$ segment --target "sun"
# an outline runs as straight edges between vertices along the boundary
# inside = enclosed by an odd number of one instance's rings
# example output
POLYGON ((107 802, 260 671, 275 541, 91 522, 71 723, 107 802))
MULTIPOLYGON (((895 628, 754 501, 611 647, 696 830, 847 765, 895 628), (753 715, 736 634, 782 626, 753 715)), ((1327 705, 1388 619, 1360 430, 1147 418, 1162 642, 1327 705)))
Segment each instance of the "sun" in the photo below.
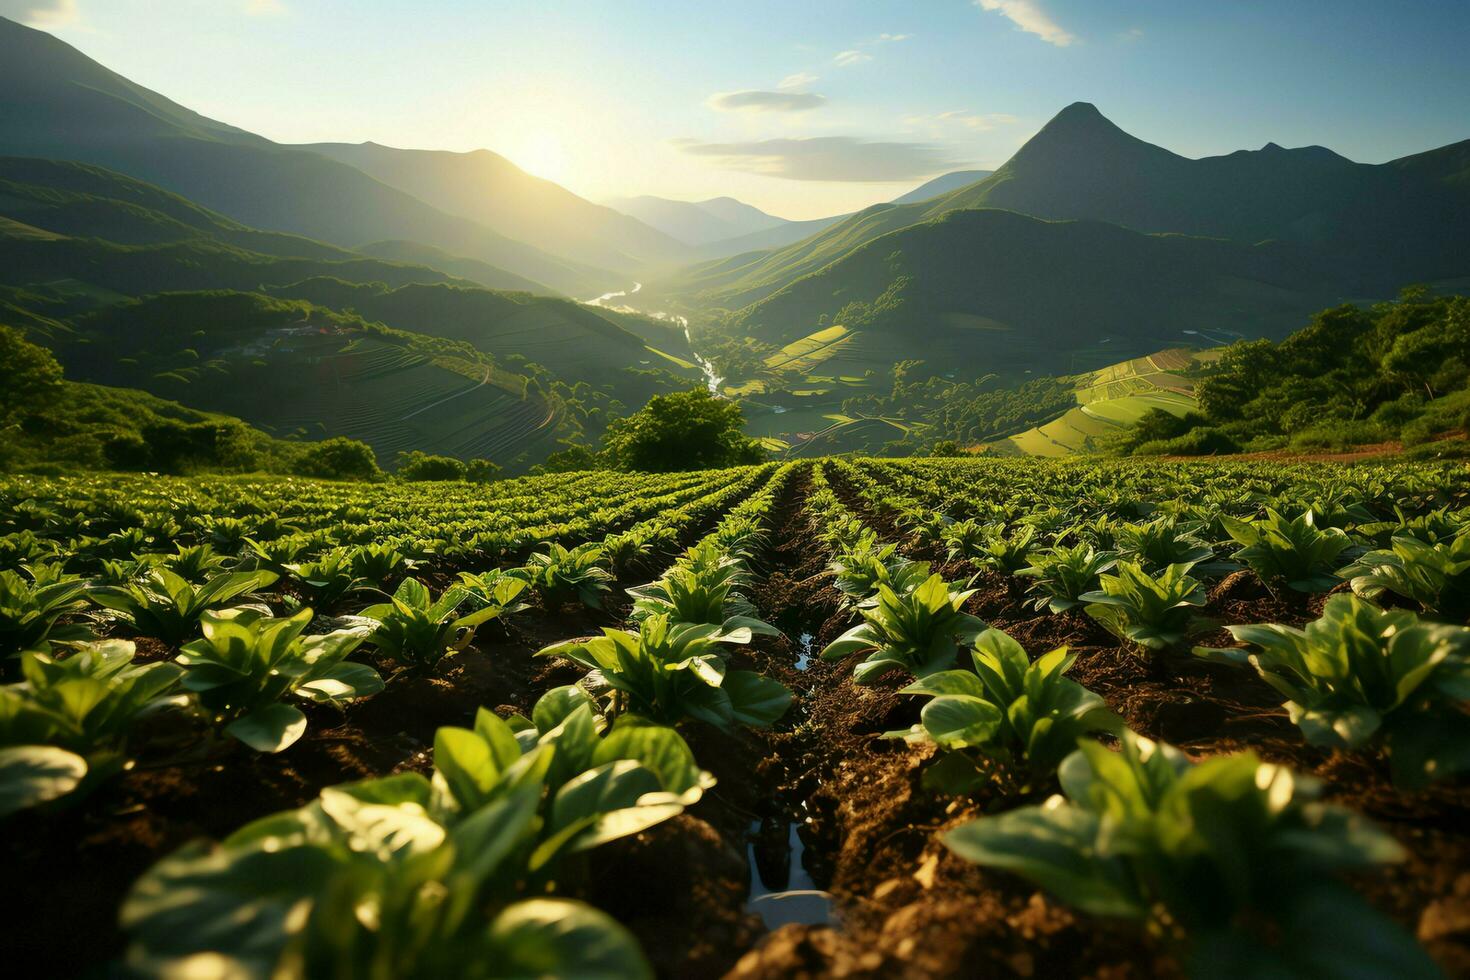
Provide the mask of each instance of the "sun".
POLYGON ((556 135, 544 131, 530 135, 510 158, 522 169, 531 174, 551 181, 562 181, 566 176, 569 160, 564 145, 556 135))

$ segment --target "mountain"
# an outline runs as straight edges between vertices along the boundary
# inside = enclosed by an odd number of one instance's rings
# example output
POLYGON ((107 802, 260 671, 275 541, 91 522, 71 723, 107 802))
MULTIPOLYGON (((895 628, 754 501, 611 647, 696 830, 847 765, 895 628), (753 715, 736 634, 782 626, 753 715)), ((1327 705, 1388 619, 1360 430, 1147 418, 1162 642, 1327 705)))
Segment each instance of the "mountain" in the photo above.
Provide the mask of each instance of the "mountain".
POLYGON ((758 301, 876 237, 961 209, 1002 208, 1044 218, 1100 220, 1135 230, 1227 238, 1243 242, 1282 240, 1306 246, 1336 270, 1341 290, 1352 295, 1391 295, 1404 282, 1464 276, 1470 269, 1463 243, 1470 235, 1470 193, 1466 193, 1466 144, 1460 144, 1380 165, 1358 164, 1322 147, 1285 149, 1271 143, 1261 149, 1199 159, 1187 158, 1126 134, 1088 103, 1067 106, 993 175, 930 200, 870 207, 800 242, 767 252, 693 266, 667 281, 651 283, 651 292, 680 294, 696 302, 736 308, 758 301))
POLYGON ((633 217, 583 199, 555 183, 526 173, 502 156, 484 149, 463 153, 392 148, 369 142, 360 144, 318 143, 299 147, 353 167, 394 188, 407 193, 443 211, 471 219, 499 233, 573 260, 624 273, 634 273, 648 264, 673 261, 683 256, 680 242, 633 217))
POLYGON ((454 255, 442 249, 416 242, 396 241, 385 241, 366 244, 355 250, 362 254, 390 261, 429 267, 478 284, 490 289, 528 292, 549 296, 556 296, 558 292, 545 285, 477 260, 454 255))
POLYGON ((332 259, 358 259, 353 252, 295 235, 258 231, 147 183, 103 168, 70 162, 18 157, 0 157, 0 215, 63 236, 95 238, 126 245, 150 245, 206 239, 273 256, 332 259))
POLYGON ((449 214, 322 154, 286 147, 193 112, 106 69, 53 36, 0 18, 0 155, 52 158, 95 164, 145 180, 253 228, 291 233, 349 248, 369 241, 415 240, 490 264, 576 295, 592 295, 625 281, 623 275, 551 254, 501 234, 473 220, 449 214))
MULTIPOLYGON (((238 417, 277 438, 297 439, 344 435, 370 443, 386 461, 398 450, 415 448, 467 457, 482 456, 520 470, 556 448, 558 439, 599 434, 609 414, 695 382, 699 375, 681 329, 544 295, 486 289, 444 270, 455 269, 493 280, 510 274, 415 243, 378 243, 375 257, 299 237, 253 229, 153 185, 100 167, 61 161, 0 157, 0 320, 52 349, 77 381, 141 390, 204 412, 238 417)), ((76 419, 98 413, 77 408, 76 419)))
POLYGON ((688 245, 704 245, 785 226, 790 222, 728 197, 723 197, 697 202, 678 201, 652 196, 610 199, 609 206, 635 218, 688 245))
POLYGON ((941 195, 946 194, 975 183, 991 175, 993 171, 979 170, 965 170, 945 174, 930 180, 911 191, 894 199, 889 203, 898 204, 905 204, 928 200, 941 195))
POLYGON ((1287 243, 1246 244, 1191 236, 1145 234, 1101 222, 1044 220, 1000 209, 952 210, 938 218, 884 235, 740 312, 733 329, 775 344, 789 344, 821 328, 846 330, 846 360, 881 363, 903 357, 921 358, 954 370, 1072 372, 1077 354, 1105 345, 1113 360, 1187 342, 1189 333, 1256 336, 1288 330, 1308 313, 1338 299, 1307 251, 1287 243))

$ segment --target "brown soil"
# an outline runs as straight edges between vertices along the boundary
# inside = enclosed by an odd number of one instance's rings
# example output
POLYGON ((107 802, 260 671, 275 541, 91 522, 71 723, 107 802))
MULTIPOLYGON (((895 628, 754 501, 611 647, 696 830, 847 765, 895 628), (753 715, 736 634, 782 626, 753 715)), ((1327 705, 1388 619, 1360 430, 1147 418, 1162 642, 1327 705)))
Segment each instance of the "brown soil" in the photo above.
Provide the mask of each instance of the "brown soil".
MULTIPOLYGON (((815 660, 821 647, 857 621, 824 571, 830 558, 816 542, 804 508, 810 471, 802 471, 780 497, 753 602, 787 636, 761 639, 732 657, 732 666, 777 677, 797 694, 791 712, 771 730, 726 734, 695 724, 683 728, 698 759, 719 781, 700 803, 673 821, 594 851, 566 887, 618 916, 638 937, 659 975, 667 977, 925 977, 980 976, 1135 978, 1181 976, 1173 955, 1134 925, 1077 915, 1015 876, 979 868, 948 853, 939 834, 974 817, 1042 799, 993 785, 969 800, 940 796, 921 784, 932 750, 881 737, 918 721, 918 700, 899 695, 897 679, 860 688, 850 683, 851 664, 815 660), (834 897, 838 919, 833 925, 791 925, 769 933, 748 907, 753 826, 797 824, 806 871, 834 897), (795 666, 806 650, 814 657, 804 671, 795 666)), ((111 923, 128 886, 149 864, 191 838, 224 836, 253 818, 308 802, 325 785, 397 771, 429 769, 433 732, 439 725, 468 723, 479 706, 527 712, 541 692, 581 676, 569 662, 533 656, 542 646, 621 622, 628 602, 616 597, 602 612, 534 610, 482 629, 476 645, 429 677, 396 676, 383 693, 346 711, 312 710, 309 734, 284 754, 261 757, 224 743, 205 751, 195 730, 183 730, 169 752, 194 751, 192 762, 150 757, 79 805, 61 812, 21 814, 7 822, 2 859, 12 886, 0 890, 0 921, 13 975, 58 977, 102 973, 123 945, 111 923)), ((1305 745, 1279 705, 1281 699, 1252 673, 1179 656, 1150 662, 1132 653, 1081 612, 1050 615, 1029 609, 1013 580, 984 572, 966 609, 1017 638, 1034 655, 1064 644, 1080 653, 1070 676, 1096 691, 1139 733, 1175 743, 1195 757, 1248 749, 1324 780, 1328 797, 1362 811, 1394 833, 1410 852, 1406 863, 1358 882, 1366 896, 1417 935, 1449 975, 1470 974, 1470 787, 1450 785, 1411 795, 1393 789, 1381 760, 1321 752, 1305 745)), ((1305 622, 1319 614, 1324 597, 1275 596, 1242 572, 1213 585, 1203 616, 1216 623, 1305 622)), ((871 515, 839 476, 831 476, 839 497, 889 540, 906 540, 890 520, 871 515)), ((950 580, 970 578, 974 569, 906 541, 909 556, 931 559, 950 580)), ((1228 631, 1204 621, 1193 642, 1229 646, 1228 631)), ((781 848, 757 841, 758 860, 781 861, 781 848)))
MULTIPOLYGON (((1180 964, 1136 927, 1074 914, 1013 875, 983 870, 948 853, 938 833, 983 813, 1039 800, 983 793, 966 801, 935 795, 921 785, 921 773, 933 750, 879 737, 917 722, 918 706, 887 682, 860 689, 849 682, 850 663, 817 664, 808 671, 806 754, 790 769, 811 792, 808 856, 838 900, 842 915, 839 927, 789 926, 775 932, 741 958, 732 977, 945 977, 949 976, 1130 977, 1178 976, 1180 964)), ((1252 673, 1182 657, 1151 663, 1130 652, 1082 613, 1039 614, 1023 605, 1005 576, 980 574, 967 610, 1010 633, 1036 654, 1064 644, 1080 653, 1070 676, 1100 693, 1136 732, 1175 743, 1195 757, 1252 749, 1267 759, 1322 778, 1328 798, 1363 812, 1394 833, 1410 852, 1406 863, 1358 881, 1371 901, 1415 933, 1450 976, 1470 973, 1470 787, 1444 786, 1411 796, 1392 788, 1381 760, 1321 752, 1305 745, 1280 706, 1281 698, 1252 673)), ((1280 622, 1298 625, 1318 616, 1325 597, 1273 596, 1247 573, 1221 580, 1212 590, 1204 615, 1221 623, 1280 622)), ((835 478, 834 489, 871 527, 890 527, 835 478)), ((823 643, 855 620, 814 610, 823 643)), ((1230 646, 1229 632, 1203 623, 1195 643, 1230 646)), ((968 577, 974 570, 952 564, 941 569, 952 579, 968 577)), ((910 557, 935 557, 910 546, 910 557)))

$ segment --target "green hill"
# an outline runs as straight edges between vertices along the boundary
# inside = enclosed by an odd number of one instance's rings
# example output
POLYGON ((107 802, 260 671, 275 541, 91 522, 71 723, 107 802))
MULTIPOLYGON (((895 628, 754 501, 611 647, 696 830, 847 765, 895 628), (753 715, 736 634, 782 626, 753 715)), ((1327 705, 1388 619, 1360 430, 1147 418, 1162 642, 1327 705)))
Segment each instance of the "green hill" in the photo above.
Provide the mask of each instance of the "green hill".
POLYGON ((1045 221, 1006 210, 953 210, 939 218, 883 236, 739 313, 730 328, 775 343, 789 343, 825 327, 843 326, 853 336, 850 345, 875 347, 874 361, 919 358, 954 369, 1006 372, 1071 373, 1091 367, 1100 347, 1114 360, 1180 344, 1188 331, 1220 335, 1283 332, 1334 296, 1309 256, 1295 246, 1277 243, 1250 246, 1223 240, 1171 235, 1146 235, 1099 222, 1045 221))
POLYGON ((1458 277, 1470 272, 1463 243, 1470 235, 1470 196, 1465 193, 1469 148, 1463 143, 1381 165, 1356 164, 1320 146, 1288 150, 1274 145, 1195 161, 1128 135, 1084 102, 1064 109, 991 176, 928 201, 873 206, 807 239, 781 249, 696 265, 651 288, 651 295, 677 295, 691 302, 737 309, 760 300, 879 236, 962 209, 1000 208, 1044 218, 1103 221, 1131 229, 1233 239, 1245 244, 1280 239, 1312 250, 1346 295, 1391 295, 1404 282, 1458 277))
POLYGON ((631 273, 650 263, 672 263, 682 258, 684 247, 678 241, 632 217, 585 200, 553 182, 529 175, 503 157, 487 150, 460 153, 392 148, 373 143, 353 144, 325 143, 300 147, 348 165, 448 213, 461 216, 552 253, 602 268, 631 273))
POLYGON ((623 277, 541 251, 467 218, 451 216, 352 167, 314 152, 282 146, 193 112, 110 71, 50 35, 0 17, 0 154, 74 160, 103 166, 148 181, 252 227, 301 235, 346 247, 381 240, 418 241, 500 267, 575 295, 593 295, 622 282, 623 277))
POLYGON ((541 295, 555 296, 558 292, 543 284, 475 259, 454 255, 442 249, 416 242, 398 241, 382 241, 359 246, 356 250, 360 253, 389 261, 430 267, 491 289, 529 292, 541 295))

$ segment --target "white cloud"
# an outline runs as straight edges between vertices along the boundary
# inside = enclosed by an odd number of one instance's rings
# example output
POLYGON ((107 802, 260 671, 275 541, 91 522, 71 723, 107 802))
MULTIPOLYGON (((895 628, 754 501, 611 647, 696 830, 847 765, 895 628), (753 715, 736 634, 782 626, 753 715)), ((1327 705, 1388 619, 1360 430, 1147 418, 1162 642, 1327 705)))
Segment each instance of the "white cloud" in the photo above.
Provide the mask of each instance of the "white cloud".
POLYGON ((788 91, 769 91, 747 90, 712 95, 706 103, 710 108, 721 111, 766 112, 801 112, 821 107, 828 100, 820 94, 788 91))
POLYGON ((1127 42, 1134 42, 1142 39, 1146 35, 1143 29, 1135 26, 1119 34, 1120 40, 1127 42))
POLYGON ((908 33, 889 33, 885 32, 870 40, 860 42, 851 49, 840 52, 834 57, 834 64, 845 67, 863 63, 873 60, 873 55, 866 50, 885 44, 902 42, 910 39, 915 35, 908 33))
POLYGON ((929 144, 896 142, 870 142, 852 137, 823 137, 778 139, 721 144, 685 139, 669 141, 684 153, 711 158, 720 167, 759 175, 804 181, 887 182, 927 177, 959 168, 963 163, 951 159, 943 150, 929 144))
POLYGON ((43 30, 52 30, 73 26, 81 21, 81 13, 76 0, 0 0, 0 15, 11 17, 30 27, 43 30))
POLYGON ((907 117, 902 121, 910 128, 938 129, 948 127, 957 127, 974 131, 990 131, 1002 126, 1012 125, 1019 122, 1018 117, 1005 113, 979 113, 957 110, 953 110, 929 115, 918 115, 907 117))
POLYGON ((805 87, 814 83, 819 80, 819 76, 808 72, 799 72, 787 76, 776 85, 777 89, 782 90, 805 87))
POLYGON ((985 11, 999 13, 1014 23, 1019 30, 1036 35, 1043 41, 1061 47, 1065 47, 1077 43, 1079 39, 1059 26, 1046 12, 1036 0, 975 0, 976 4, 985 11))

